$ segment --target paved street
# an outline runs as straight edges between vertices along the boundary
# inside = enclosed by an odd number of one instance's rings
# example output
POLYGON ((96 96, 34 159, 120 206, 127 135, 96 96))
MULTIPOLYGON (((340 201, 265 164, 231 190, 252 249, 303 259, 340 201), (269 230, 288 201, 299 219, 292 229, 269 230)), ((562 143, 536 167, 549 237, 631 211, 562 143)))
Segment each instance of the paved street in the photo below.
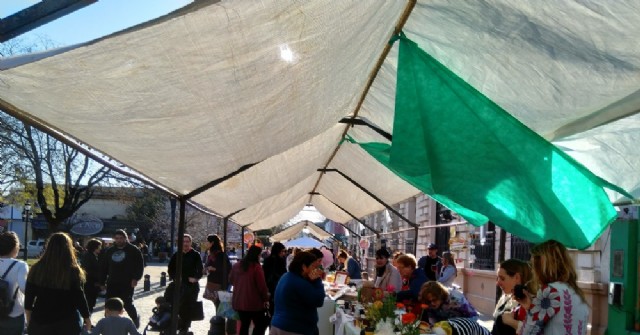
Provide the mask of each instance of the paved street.
MULTIPOLYGON (((152 310, 155 306, 155 298, 163 294, 165 287, 160 287, 160 282, 161 272, 167 272, 167 267, 168 263, 149 263, 145 269, 145 274, 149 274, 151 278, 151 289, 148 293, 143 291, 143 279, 139 282, 134 294, 134 303, 141 318, 141 326, 139 330, 142 334, 144 327, 148 322, 152 314, 152 310)), ((203 300, 205 315, 205 319, 202 321, 193 322, 191 329, 195 335, 207 335, 210 328, 209 320, 215 315, 215 311, 213 303, 207 300, 203 300)), ((94 325, 104 316, 104 299, 99 298, 91 318, 94 325)), ((490 315, 483 315, 479 322, 490 329, 493 323, 490 315)), ((203 277, 200 281, 200 298, 207 280, 203 277)), ((151 331, 150 334, 158 334, 151 331)))
MULTIPOLYGON (((144 274, 150 274, 151 284, 151 290, 147 292, 143 291, 143 287, 144 280, 141 280, 135 290, 134 297, 134 303, 141 318, 141 326, 139 330, 141 333, 152 315, 152 311, 155 306, 155 298, 159 296, 163 295, 165 287, 160 287, 160 282, 161 272, 167 272, 168 263, 150 263, 146 266, 144 274)), ((193 322, 191 330, 197 335, 206 335, 210 328, 209 321, 215 314, 213 302, 204 299, 205 320, 201 321, 193 322)), ((91 318, 94 325, 104 316, 104 299, 99 298, 91 318)), ((200 281, 200 298, 207 280, 203 277, 200 281)), ((153 332, 148 332, 151 334, 158 334, 153 332)))

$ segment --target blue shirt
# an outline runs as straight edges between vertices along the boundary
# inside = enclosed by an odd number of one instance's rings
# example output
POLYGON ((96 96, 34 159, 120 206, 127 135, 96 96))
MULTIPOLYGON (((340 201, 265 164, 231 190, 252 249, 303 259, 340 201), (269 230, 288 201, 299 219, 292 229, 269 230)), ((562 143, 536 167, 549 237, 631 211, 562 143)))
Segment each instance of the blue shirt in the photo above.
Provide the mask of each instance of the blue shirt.
POLYGON ((427 280, 426 274, 425 274, 423 269, 419 268, 416 268, 409 279, 409 290, 401 291, 397 293, 397 301, 402 301, 406 300, 417 301, 422 286, 427 280))
POLYGON ((272 319, 272 325, 282 330, 290 332, 308 335, 314 335, 316 330, 318 321, 317 308, 322 306, 324 302, 325 293, 321 278, 311 281, 295 273, 288 272, 281 277, 276 287, 274 300, 275 310, 272 319))
POLYGON ((361 269, 359 264, 356 260, 352 258, 348 258, 347 263, 347 272, 351 280, 352 279, 362 279, 361 274, 361 269))

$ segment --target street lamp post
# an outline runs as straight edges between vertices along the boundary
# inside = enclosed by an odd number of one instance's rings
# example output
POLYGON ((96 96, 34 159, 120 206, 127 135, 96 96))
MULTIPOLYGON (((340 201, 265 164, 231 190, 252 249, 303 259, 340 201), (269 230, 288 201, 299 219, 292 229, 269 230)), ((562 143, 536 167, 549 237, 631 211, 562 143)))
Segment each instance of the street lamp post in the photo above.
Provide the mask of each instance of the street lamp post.
POLYGON ((28 199, 24 206, 22 214, 22 217, 25 224, 24 233, 24 250, 23 254, 24 258, 24 261, 27 261, 28 255, 28 239, 27 241, 28 224, 32 214, 31 211, 31 204, 29 200, 28 199))

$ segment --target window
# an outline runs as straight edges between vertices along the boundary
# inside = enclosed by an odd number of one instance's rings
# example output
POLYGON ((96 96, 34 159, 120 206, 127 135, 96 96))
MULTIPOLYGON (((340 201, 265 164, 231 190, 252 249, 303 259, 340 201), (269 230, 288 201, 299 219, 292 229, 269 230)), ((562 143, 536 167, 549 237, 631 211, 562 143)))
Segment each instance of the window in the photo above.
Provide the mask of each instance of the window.
POLYGON ((485 226, 486 231, 483 237, 479 234, 475 234, 470 242, 472 252, 475 258, 471 268, 483 270, 495 270, 495 225, 490 222, 485 226))
POLYGON ((514 235, 511 235, 511 258, 527 261, 531 260, 530 259, 530 249, 534 244, 514 235))

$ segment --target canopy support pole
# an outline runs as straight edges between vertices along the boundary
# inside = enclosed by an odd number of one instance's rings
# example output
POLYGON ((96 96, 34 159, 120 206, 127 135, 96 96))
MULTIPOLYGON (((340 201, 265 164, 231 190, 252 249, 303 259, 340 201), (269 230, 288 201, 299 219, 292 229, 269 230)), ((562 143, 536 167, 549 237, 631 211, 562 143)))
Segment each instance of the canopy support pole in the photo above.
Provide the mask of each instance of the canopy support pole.
POLYGON ((242 166, 238 169, 224 176, 211 181, 199 187, 187 194, 185 196, 188 200, 199 194, 225 181, 239 174, 257 164, 258 163, 247 164, 242 166))
MULTIPOLYGON (((379 203, 383 205, 386 209, 390 211, 406 222, 412 227, 417 228, 418 226, 417 224, 411 221, 405 217, 396 210, 386 203, 379 198, 374 194, 361 185, 351 178, 339 170, 337 169, 318 169, 318 171, 323 172, 336 172, 367 194, 379 203)), ((417 241, 417 234, 416 239, 417 241)))
POLYGON ((96 2, 98 0, 43 0, 18 12, 0 20, 0 43, 4 42, 39 27, 96 2))
POLYGON ((632 199, 630 200, 623 200, 615 202, 612 205, 617 207, 622 206, 639 206, 640 204, 640 199, 632 199))
POLYGON ((373 130, 377 133, 382 136, 386 139, 390 141, 392 141, 392 135, 389 133, 363 119, 351 118, 344 118, 339 121, 339 123, 341 123, 348 124, 353 126, 356 125, 363 125, 368 127, 373 130))
MULTIPOLYGON (((231 213, 223 218, 223 249, 226 254, 227 251, 227 238, 228 222, 231 217, 243 210, 245 209, 243 208, 241 209, 231 213)), ((223 269, 223 278, 227 278, 226 268, 224 266, 223 269)), ((244 241, 241 242, 243 242, 242 246, 243 250, 242 252, 244 253, 244 241)), ((225 290, 228 288, 222 288, 225 290)))
POLYGON ((244 238, 245 230, 245 226, 241 226, 241 258, 244 258, 245 248, 244 238))
POLYGON ((414 255, 417 255, 418 243, 418 236, 419 230, 418 226, 415 226, 414 229, 415 238, 414 239, 414 255))
MULTIPOLYGON (((172 299, 173 306, 179 306, 180 299, 179 292, 182 282, 182 267, 184 255, 182 251, 182 243, 185 231, 185 216, 187 197, 178 197, 179 205, 179 214, 178 235, 178 239, 181 243, 177 246, 174 279, 174 293, 172 299)), ((171 330, 171 334, 176 334, 178 325, 178 308, 172 308, 171 330)))
MULTIPOLYGON (((361 93, 356 106, 352 114, 352 118, 356 119, 365 99, 369 92, 377 76, 393 46, 392 42, 386 44, 370 73, 369 77, 361 93)), ((417 0, 408 0, 403 12, 397 22, 391 35, 386 38, 388 42, 393 36, 397 36, 402 30, 417 2, 417 0)), ((340 142, 336 147, 324 166, 324 168, 328 168, 341 146, 340 142)), ((321 174, 318 178, 312 190, 312 192, 318 191, 317 190, 323 175, 321 174)), ((346 137, 349 128, 347 125, 342 134, 342 140, 346 137)), ((311 202, 313 195, 311 195, 308 202, 311 202)))
MULTIPOLYGON (((324 195, 321 194, 317 192, 311 192, 308 194, 313 195, 320 195, 324 197, 330 202, 353 218, 353 219, 357 221, 370 230, 375 233, 378 238, 380 234, 378 231, 366 224, 365 220, 360 219, 355 216, 344 208, 339 205, 324 195)), ((357 233, 356 233, 345 225, 342 225, 346 228, 351 232, 358 236, 359 237, 361 237, 361 235, 357 233)))

